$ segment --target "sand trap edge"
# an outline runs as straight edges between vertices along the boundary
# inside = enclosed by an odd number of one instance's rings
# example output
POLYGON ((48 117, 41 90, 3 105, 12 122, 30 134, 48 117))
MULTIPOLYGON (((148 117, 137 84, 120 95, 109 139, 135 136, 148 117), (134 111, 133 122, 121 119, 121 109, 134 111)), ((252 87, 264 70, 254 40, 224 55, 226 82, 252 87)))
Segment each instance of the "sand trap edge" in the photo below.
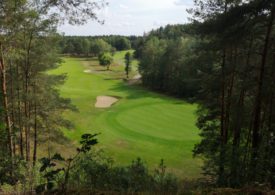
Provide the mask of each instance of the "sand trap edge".
POLYGON ((97 96, 95 106, 97 108, 108 108, 115 104, 115 103, 119 101, 118 97, 110 96, 97 96))

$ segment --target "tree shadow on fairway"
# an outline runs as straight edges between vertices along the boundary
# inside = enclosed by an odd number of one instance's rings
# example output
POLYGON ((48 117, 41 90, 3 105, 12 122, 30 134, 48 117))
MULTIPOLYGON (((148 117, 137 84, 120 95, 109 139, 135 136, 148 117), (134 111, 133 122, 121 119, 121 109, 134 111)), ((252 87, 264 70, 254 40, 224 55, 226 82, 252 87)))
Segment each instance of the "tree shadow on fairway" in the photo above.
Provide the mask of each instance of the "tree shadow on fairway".
POLYGON ((122 81, 112 86, 114 87, 110 88, 111 91, 120 92, 127 94, 126 97, 128 99, 150 98, 154 99, 154 101, 161 101, 166 100, 173 104, 188 104, 187 102, 182 99, 177 98, 155 92, 153 92, 149 89, 144 87, 141 85, 129 85, 125 82, 122 81))
POLYGON ((95 71, 100 72, 104 72, 102 73, 106 72, 110 72, 110 70, 104 69, 99 69, 95 71))
POLYGON ((106 78, 103 80, 122 80, 124 78, 121 77, 117 77, 119 78, 106 78))
POLYGON ((126 98, 129 99, 136 99, 148 97, 151 98, 155 98, 161 99, 155 95, 154 95, 150 92, 149 92, 142 87, 140 86, 130 86, 124 82, 122 81, 118 83, 114 85, 113 86, 113 87, 109 89, 112 91, 123 93, 126 94, 126 98))
POLYGON ((78 57, 76 58, 80 61, 88 61, 86 62, 96 61, 97 59, 97 57, 78 57))

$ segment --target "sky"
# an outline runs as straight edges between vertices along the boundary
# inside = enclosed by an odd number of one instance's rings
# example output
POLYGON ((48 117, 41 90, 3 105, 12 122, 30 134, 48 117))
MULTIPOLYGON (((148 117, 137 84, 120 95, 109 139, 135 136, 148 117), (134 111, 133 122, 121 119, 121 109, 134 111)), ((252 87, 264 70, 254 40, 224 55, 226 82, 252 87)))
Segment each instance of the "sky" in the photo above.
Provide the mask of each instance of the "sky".
POLYGON ((135 35, 143 35, 144 33, 168 24, 183 24, 188 22, 189 16, 185 9, 191 8, 193 4, 193 0, 106 0, 109 4, 108 6, 100 10, 97 14, 100 20, 104 20, 105 23, 102 25, 95 21, 90 21, 86 24, 81 26, 72 26, 68 24, 65 24, 59 27, 59 32, 68 35, 81 35, 85 36, 90 35, 135 35))

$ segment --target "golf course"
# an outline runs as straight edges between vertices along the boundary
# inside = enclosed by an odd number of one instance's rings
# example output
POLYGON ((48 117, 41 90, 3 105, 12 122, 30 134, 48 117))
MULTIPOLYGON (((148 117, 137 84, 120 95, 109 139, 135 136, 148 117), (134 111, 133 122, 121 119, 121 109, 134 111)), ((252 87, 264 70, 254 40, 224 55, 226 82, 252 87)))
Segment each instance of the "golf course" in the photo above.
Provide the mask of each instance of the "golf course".
MULTIPOLYGON (((139 157, 147 163, 151 170, 158 166, 161 159, 164 159, 167 169, 182 178, 196 178, 200 176, 200 172, 201 160, 192 156, 192 151, 195 144, 200 141, 199 131, 195 125, 196 121, 195 110, 196 112, 196 105, 189 104, 183 100, 174 98, 156 93, 142 87, 142 86, 126 80, 124 69, 124 56, 126 51, 115 53, 114 61, 109 70, 99 65, 97 58, 80 58, 64 57, 63 62, 59 68, 53 71, 53 74, 67 74, 67 79, 64 85, 59 87, 62 96, 71 99, 73 104, 77 107, 78 112, 73 112, 69 111, 65 113, 65 118, 73 122, 76 127, 72 130, 63 129, 63 133, 76 144, 81 135, 85 133, 101 133, 98 137, 99 142, 98 146, 102 148, 113 158, 116 165, 127 165, 134 159, 139 157), (99 97, 107 98, 110 97, 115 100, 109 105, 101 107, 96 106, 99 97)), ((138 61, 133 61, 130 78, 134 78, 138 75, 137 68, 138 61)))

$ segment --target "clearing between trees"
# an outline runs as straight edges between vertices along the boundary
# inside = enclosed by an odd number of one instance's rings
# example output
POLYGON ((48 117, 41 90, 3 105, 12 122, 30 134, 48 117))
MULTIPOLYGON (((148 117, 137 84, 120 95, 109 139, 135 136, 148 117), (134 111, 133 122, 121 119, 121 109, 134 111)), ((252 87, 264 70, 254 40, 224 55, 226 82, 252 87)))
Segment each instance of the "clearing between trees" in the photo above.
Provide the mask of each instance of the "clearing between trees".
MULTIPOLYGON (((77 141, 83 133, 101 133, 98 137, 100 143, 98 145, 106 151, 114 160, 117 165, 127 165, 130 161, 139 157, 146 161, 148 165, 151 169, 158 166, 160 159, 164 159, 165 163, 170 171, 182 178, 196 178, 200 176, 200 167, 202 163, 200 159, 192 157, 192 151, 195 144, 199 142, 200 138, 198 134, 199 131, 195 125, 196 119, 195 115, 196 105, 187 103, 185 101, 152 92, 138 85, 130 85, 124 81, 125 75, 123 61, 123 57, 126 51, 121 52, 117 52, 114 57, 114 66, 110 66, 110 71, 106 71, 104 67, 99 66, 96 58, 64 58, 64 63, 56 70, 52 72, 55 74, 66 73, 68 78, 65 84, 60 87, 61 95, 71 99, 73 104, 77 106, 79 113, 67 112, 65 118, 75 123, 75 130, 64 130, 64 134, 73 141, 77 141), (113 97, 120 97, 118 102, 107 109, 99 109, 90 105, 95 105, 97 97, 103 95, 113 97), (90 70, 91 74, 84 73, 84 70, 90 70)), ((134 77, 138 74, 137 69, 137 61, 134 61, 130 78, 134 77)))

